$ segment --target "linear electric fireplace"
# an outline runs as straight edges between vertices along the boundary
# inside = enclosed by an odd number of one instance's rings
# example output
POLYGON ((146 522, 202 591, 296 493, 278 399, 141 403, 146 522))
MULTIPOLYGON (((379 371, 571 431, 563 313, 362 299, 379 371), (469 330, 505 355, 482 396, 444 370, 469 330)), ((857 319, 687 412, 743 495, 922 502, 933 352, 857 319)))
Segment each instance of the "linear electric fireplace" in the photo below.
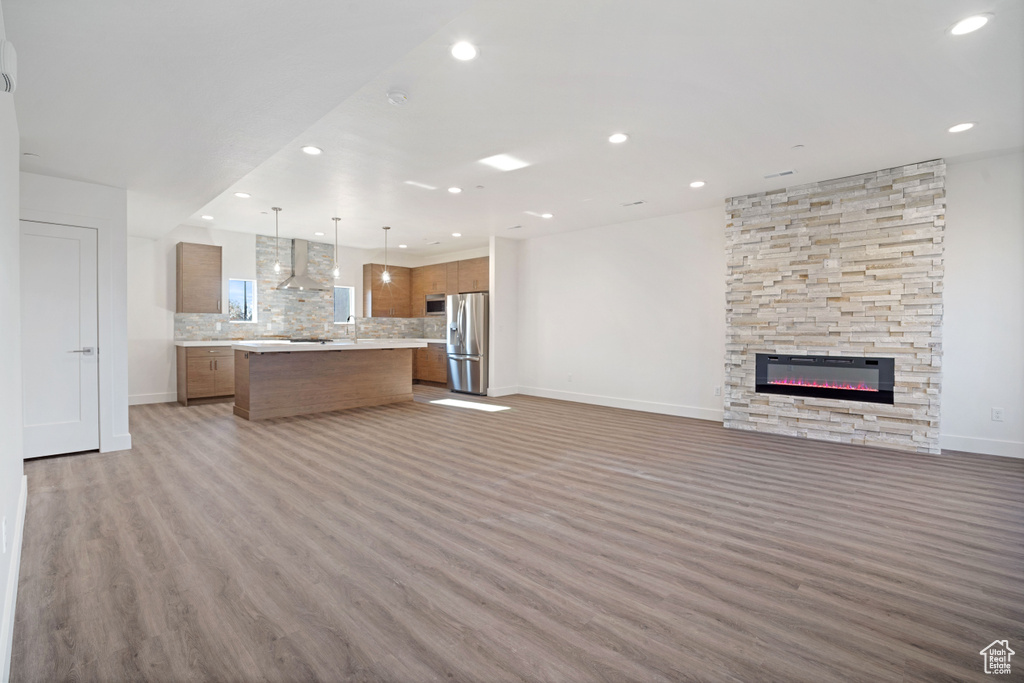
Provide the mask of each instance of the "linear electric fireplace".
POLYGON ((758 354, 756 358, 755 388, 757 392, 890 404, 894 404, 894 358, 883 358, 758 354))

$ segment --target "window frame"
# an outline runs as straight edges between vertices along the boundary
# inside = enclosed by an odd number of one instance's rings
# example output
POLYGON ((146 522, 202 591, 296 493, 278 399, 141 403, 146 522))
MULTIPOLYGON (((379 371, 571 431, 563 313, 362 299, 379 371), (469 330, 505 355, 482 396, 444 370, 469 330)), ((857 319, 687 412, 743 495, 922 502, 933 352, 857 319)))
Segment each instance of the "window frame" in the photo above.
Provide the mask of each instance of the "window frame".
POLYGON ((258 289, 256 279, 240 278, 228 278, 228 307, 229 323, 253 324, 258 322, 258 289), (252 299, 252 314, 250 320, 240 319, 233 319, 231 316, 231 282, 251 283, 252 299))
POLYGON ((334 325, 354 325, 356 312, 355 309, 355 287, 344 285, 334 285, 332 292, 332 306, 335 312, 334 325), (337 313, 337 289, 345 289, 349 290, 349 300, 350 320, 338 321, 336 317, 337 313))

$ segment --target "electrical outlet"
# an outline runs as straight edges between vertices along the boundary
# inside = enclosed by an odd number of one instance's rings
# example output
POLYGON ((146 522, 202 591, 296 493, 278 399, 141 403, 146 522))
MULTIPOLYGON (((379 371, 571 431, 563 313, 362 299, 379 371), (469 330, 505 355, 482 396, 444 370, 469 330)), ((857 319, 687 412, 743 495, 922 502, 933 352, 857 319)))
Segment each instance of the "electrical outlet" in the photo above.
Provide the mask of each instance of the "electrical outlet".
POLYGON ((573 378, 573 377, 572 373, 568 373, 568 382, 572 382, 573 378))
POLYGON ((217 331, 221 331, 221 325, 223 325, 219 322, 218 321, 215 325, 216 332, 217 331))
POLYGON ((993 407, 991 411, 991 417, 992 421, 1000 422, 1004 421, 1004 409, 1000 408, 993 407))
POLYGON ((716 385, 714 388, 714 396, 721 396, 721 386, 716 385))

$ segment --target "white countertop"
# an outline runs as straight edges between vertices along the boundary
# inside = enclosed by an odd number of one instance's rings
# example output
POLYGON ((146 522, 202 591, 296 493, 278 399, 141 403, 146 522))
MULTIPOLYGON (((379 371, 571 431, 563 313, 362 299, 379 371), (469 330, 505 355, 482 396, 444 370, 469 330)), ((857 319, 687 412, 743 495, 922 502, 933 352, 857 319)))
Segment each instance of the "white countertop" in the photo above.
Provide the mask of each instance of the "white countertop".
MULTIPOLYGON (((355 344, 350 340, 341 340, 324 345, 318 343, 312 344, 294 344, 282 339, 234 340, 186 341, 175 341, 175 346, 188 347, 214 347, 248 345, 256 345, 263 346, 269 344, 292 346, 291 350, 314 350, 312 349, 298 349, 293 347, 306 346, 316 346, 323 350, 324 346, 334 348, 343 345, 354 345, 369 348, 372 343, 415 342, 414 346, 392 347, 380 347, 384 348, 414 348, 421 347, 426 344, 446 344, 446 339, 422 338, 366 339, 358 339, 355 344)), ((242 349, 246 350, 258 350, 256 349, 242 349)), ((285 349, 275 349, 280 351, 285 349)), ((258 349, 262 351, 266 349, 258 349)))
POLYGON ((387 349, 422 348, 427 347, 427 341, 415 339, 369 339, 356 341, 348 340, 325 342, 294 342, 271 340, 265 340, 237 343, 232 344, 232 350, 264 353, 311 351, 341 351, 387 349))

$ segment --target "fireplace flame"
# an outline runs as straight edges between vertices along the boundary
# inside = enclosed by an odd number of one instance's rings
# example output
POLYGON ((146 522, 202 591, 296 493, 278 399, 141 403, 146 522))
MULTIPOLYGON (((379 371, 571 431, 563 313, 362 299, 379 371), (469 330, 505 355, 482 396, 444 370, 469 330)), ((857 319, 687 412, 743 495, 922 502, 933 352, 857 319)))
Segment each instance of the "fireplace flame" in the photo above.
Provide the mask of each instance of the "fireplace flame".
POLYGON ((837 389, 859 391, 878 392, 878 389, 862 383, 855 385, 847 383, 843 383, 813 380, 782 378, 784 379, 769 380, 767 384, 778 385, 797 386, 819 388, 837 389))

